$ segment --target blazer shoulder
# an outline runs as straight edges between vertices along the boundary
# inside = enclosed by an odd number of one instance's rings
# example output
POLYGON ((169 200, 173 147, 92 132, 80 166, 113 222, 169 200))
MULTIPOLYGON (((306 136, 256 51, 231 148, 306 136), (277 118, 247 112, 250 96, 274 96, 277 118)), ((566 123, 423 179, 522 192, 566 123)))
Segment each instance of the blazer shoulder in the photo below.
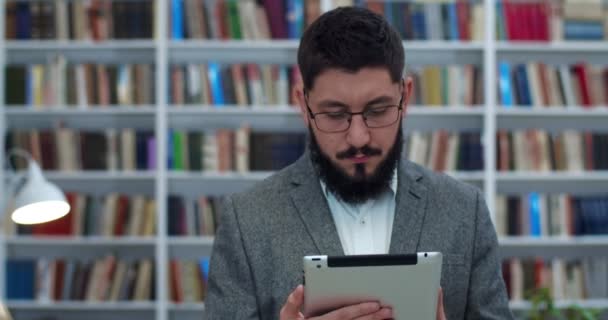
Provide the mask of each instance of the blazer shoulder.
POLYGON ((288 189, 291 182, 291 178, 296 171, 295 164, 292 164, 262 180, 262 181, 256 183, 252 186, 240 192, 235 193, 230 196, 233 202, 242 203, 250 203, 255 202, 264 204, 269 202, 284 194, 288 189))
POLYGON ((422 183, 430 190, 436 190, 442 193, 452 194, 463 197, 476 197, 481 191, 479 188, 469 183, 458 180, 451 176, 445 173, 433 171, 418 164, 412 162, 406 161, 405 167, 408 175, 416 181, 422 183))
POLYGON ((438 210, 443 214, 461 223, 468 223, 480 209, 480 203, 485 203, 481 190, 472 184, 460 181, 444 173, 435 172, 419 165, 411 162, 406 165, 407 173, 413 183, 421 183, 427 191, 434 210, 438 210))

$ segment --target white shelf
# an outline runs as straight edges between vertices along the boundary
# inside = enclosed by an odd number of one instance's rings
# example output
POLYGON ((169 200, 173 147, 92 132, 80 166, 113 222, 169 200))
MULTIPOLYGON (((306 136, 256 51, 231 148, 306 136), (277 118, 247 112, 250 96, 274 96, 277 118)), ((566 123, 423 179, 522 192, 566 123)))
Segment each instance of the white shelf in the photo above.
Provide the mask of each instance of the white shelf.
POLYGON ((143 106, 97 106, 86 108, 72 108, 63 106, 53 107, 43 107, 40 109, 30 106, 11 106, 6 108, 5 112, 8 122, 8 130, 30 128, 43 129, 56 128, 59 122, 69 128, 91 130, 113 128, 131 128, 141 130, 154 130, 154 125, 155 107, 149 105, 143 106))
POLYGON ((210 256, 213 244, 214 238, 213 236, 192 237, 172 236, 168 238, 169 248, 169 255, 171 258, 184 259, 197 260, 205 256, 210 256))
POLYGON ((604 235, 599 235, 595 236, 559 237, 547 237, 517 236, 503 237, 499 238, 499 253, 501 257, 541 257, 545 258, 564 257, 573 258, 595 256, 601 256, 605 254, 608 247, 608 236, 604 235))
POLYGON ((178 304, 170 302, 168 306, 169 315, 169 319, 174 320, 200 320, 205 307, 203 302, 197 303, 180 303, 178 304))
POLYGON ((173 312, 200 312, 204 311, 205 306, 203 302, 199 302, 201 303, 171 303, 169 306, 169 310, 173 312))
POLYGON ((84 41, 65 41, 43 40, 9 40, 5 42, 6 46, 6 63, 30 63, 34 62, 45 63, 51 58, 59 54, 63 55, 68 61, 73 62, 112 63, 153 63, 155 59, 156 44, 154 40, 114 40, 102 42, 84 41))
MULTIPOLYGON (((608 309, 608 299, 588 299, 584 300, 561 300, 555 301, 555 307, 559 309, 565 309, 571 306, 575 305, 583 308, 592 309, 608 309)), ((509 305, 512 310, 516 310, 523 311, 531 309, 532 305, 530 301, 510 301, 509 305)))
MULTIPOLYGON (((181 41, 172 40, 169 45, 169 61, 173 63, 219 61, 224 62, 257 62, 287 64, 295 64, 297 60, 297 51, 300 40, 185 40, 181 41), (247 51, 246 55, 242 54, 247 51)), ((435 63, 440 60, 444 63, 470 63, 479 64, 483 51, 483 43, 477 42, 421 41, 403 41, 407 54, 407 60, 409 64, 435 63)))
POLYGON ((537 52, 545 53, 546 52, 573 52, 577 53, 582 52, 593 52, 608 53, 608 44, 604 41, 568 41, 540 42, 530 42, 522 41, 518 42, 510 41, 496 41, 496 50, 500 52, 518 51, 537 52))
POLYGON ((68 302, 60 301, 45 302, 45 303, 33 301, 8 301, 7 305, 14 319, 50 319, 73 320, 105 320, 109 319, 118 320, 125 320, 154 319, 157 308, 156 303, 152 302, 133 301, 125 302, 80 302, 72 301, 68 302))
POLYGON ((515 194, 519 194, 531 192, 558 193, 589 194, 605 193, 608 188, 608 171, 588 171, 584 172, 496 172, 497 193, 515 194))
POLYGON ((139 301, 115 302, 82 302, 72 301, 68 302, 60 301, 45 302, 29 301, 22 301, 10 300, 5 303, 12 310, 45 311, 49 310, 64 311, 93 311, 97 312, 102 311, 110 312, 117 311, 154 311, 155 307, 155 302, 139 301))
POLYGON ((605 41, 580 41, 558 42, 526 42, 512 43, 504 41, 496 42, 496 47, 497 61, 506 60, 515 63, 524 63, 530 61, 540 61, 553 64, 571 64, 583 61, 592 64, 604 64, 606 55, 608 54, 608 43, 605 41))
POLYGON ((510 130, 515 129, 540 128, 552 131, 562 131, 566 129, 589 130, 608 131, 608 106, 595 106, 590 108, 586 108, 581 106, 561 107, 522 107, 514 106, 507 109, 500 105, 496 111, 497 121, 497 128, 510 130))
POLYGON ((171 171, 167 173, 168 179, 168 189, 170 193, 195 196, 202 194, 215 195, 221 195, 235 192, 252 186, 256 183, 270 176, 273 172, 260 171, 244 173, 230 172, 221 173, 219 172, 189 172, 171 171))
MULTIPOLYGON (((206 172, 202 171, 198 172, 189 171, 168 171, 169 185, 169 189, 171 193, 182 194, 194 196, 202 194, 221 195, 221 194, 237 192, 250 187, 273 174, 275 172, 269 171, 254 171, 246 173, 230 172, 221 173, 219 172, 206 172)), ((485 176, 482 171, 466 172, 460 171, 458 172, 447 172, 445 173, 459 180, 476 184, 481 185, 485 176)))
MULTIPOLYGON (((238 127, 244 123, 248 123, 254 131, 283 132, 306 132, 299 108, 292 106, 243 106, 227 105, 221 107, 205 105, 193 105, 181 106, 173 105, 168 108, 169 122, 170 127, 191 130, 230 128, 238 127)), ((421 106, 409 106, 404 124, 406 131, 419 130, 428 130, 439 126, 446 129, 455 130, 481 130, 483 121, 483 108, 479 106, 473 107, 460 107, 436 106, 431 107, 421 106)))
POLYGON ((62 171, 45 171, 45 178, 56 183, 63 189, 67 191, 74 191, 85 192, 95 194, 106 194, 112 192, 118 192, 128 194, 140 194, 153 195, 155 180, 155 171, 91 171, 60 172, 62 171))
POLYGON ((155 238, 131 237, 116 237, 112 238, 97 236, 86 237, 82 236, 15 236, 6 239, 6 251, 7 257, 18 258, 28 258, 51 257, 59 258, 66 257, 70 257, 79 259, 84 258, 92 259, 102 257, 110 253, 114 253, 118 258, 148 258, 154 255, 154 251, 156 244, 155 238))

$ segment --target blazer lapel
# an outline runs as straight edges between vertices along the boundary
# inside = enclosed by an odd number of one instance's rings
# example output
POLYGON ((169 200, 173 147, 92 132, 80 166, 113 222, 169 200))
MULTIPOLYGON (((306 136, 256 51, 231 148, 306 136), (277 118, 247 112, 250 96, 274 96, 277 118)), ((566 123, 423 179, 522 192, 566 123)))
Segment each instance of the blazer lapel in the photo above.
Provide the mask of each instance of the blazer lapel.
POLYGON ((412 164, 404 160, 400 167, 395 209, 395 213, 389 253, 394 254, 398 254, 413 253, 417 252, 418 246, 427 205, 427 188, 422 182, 423 176, 412 164))
POLYGON ((298 161, 296 165, 297 169, 292 178, 292 187, 290 191, 290 196, 297 211, 313 241, 319 253, 323 255, 345 255, 343 250, 336 227, 325 197, 323 193, 318 179, 311 162, 307 151, 298 161))

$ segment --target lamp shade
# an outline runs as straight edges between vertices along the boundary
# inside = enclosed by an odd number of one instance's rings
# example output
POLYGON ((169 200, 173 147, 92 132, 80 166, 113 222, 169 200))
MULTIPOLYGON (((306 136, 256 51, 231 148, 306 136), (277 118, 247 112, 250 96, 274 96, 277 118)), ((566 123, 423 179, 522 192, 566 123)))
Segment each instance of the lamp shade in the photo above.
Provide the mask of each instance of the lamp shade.
POLYGON ((34 160, 30 160, 26 177, 26 181, 15 196, 14 203, 16 209, 13 212, 11 217, 14 222, 21 224, 35 224, 42 223, 58 219, 66 215, 70 210, 70 206, 66 200, 65 196, 59 188, 45 179, 39 166, 34 160))

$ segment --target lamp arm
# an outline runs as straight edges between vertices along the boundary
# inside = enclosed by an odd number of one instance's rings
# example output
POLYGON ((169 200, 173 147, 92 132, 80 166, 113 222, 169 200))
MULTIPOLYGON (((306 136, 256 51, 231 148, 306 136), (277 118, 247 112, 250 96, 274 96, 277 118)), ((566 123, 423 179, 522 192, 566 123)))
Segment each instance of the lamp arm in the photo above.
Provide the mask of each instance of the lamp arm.
POLYGON ((0 224, 3 224, 4 220, 4 216, 9 209, 10 201, 15 195, 21 184, 25 183, 25 178, 27 171, 20 173, 17 170, 12 164, 10 160, 14 157, 18 156, 26 159, 29 164, 32 160, 30 153, 23 149, 19 148, 13 148, 6 154, 6 165, 10 173, 8 177, 8 181, 6 187, 7 189, 4 193, 0 199, 3 202, 0 202, 1 206, 2 212, 0 212, 0 224))
POLYGON ((26 150, 19 148, 13 148, 7 153, 6 158, 6 162, 9 169, 15 172, 18 171, 13 166, 10 160, 14 157, 19 156, 25 158, 28 163, 32 160, 32 157, 30 153, 26 150))

